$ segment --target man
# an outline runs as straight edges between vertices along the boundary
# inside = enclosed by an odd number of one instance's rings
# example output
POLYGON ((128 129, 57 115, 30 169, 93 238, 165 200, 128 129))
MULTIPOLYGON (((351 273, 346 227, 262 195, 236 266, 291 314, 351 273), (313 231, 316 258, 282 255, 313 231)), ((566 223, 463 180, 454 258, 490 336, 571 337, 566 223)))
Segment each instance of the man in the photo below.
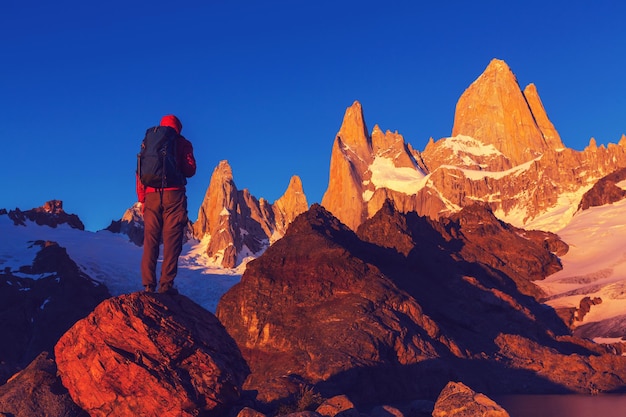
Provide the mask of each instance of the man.
MULTIPOLYGON (((182 127, 180 120, 174 115, 166 115, 161 120, 159 126, 148 129, 142 145, 136 179, 136 188, 138 200, 142 205, 144 221, 144 246, 141 267, 142 283, 146 291, 154 292, 157 287, 156 274, 156 266, 159 255, 161 237, 163 241, 163 259, 158 289, 158 293, 179 294, 173 285, 178 270, 178 258, 182 250, 183 239, 188 220, 187 212, 186 179, 194 175, 196 171, 196 162, 194 157, 192 144, 180 134, 182 127), (172 158, 175 172, 170 172, 166 180, 165 173, 159 171, 163 178, 152 182, 146 180, 145 171, 152 169, 149 159, 144 158, 150 135, 170 136, 172 143, 172 158)), ((162 165, 166 165, 164 156, 162 165)))

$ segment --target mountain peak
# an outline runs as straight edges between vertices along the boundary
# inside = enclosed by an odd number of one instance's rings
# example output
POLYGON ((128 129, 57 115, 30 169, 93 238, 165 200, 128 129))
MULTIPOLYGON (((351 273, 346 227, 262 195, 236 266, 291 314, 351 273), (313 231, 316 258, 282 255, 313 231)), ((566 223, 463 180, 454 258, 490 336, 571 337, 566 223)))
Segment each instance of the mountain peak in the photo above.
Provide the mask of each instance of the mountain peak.
POLYGON ((532 110, 513 73, 504 61, 493 59, 485 70, 467 89, 462 95, 457 103, 452 136, 463 135, 472 137, 487 145, 492 145, 511 160, 512 165, 517 165, 532 160, 549 148, 541 130, 537 123, 532 110))
POLYGON ((346 109, 341 127, 337 135, 337 137, 341 139, 344 145, 354 150, 358 155, 360 150, 369 149, 370 145, 370 139, 364 118, 362 107, 358 101, 354 101, 352 105, 346 109))
POLYGON ((561 140, 560 136, 552 123, 549 119, 540 98, 535 84, 532 83, 527 85, 523 92, 533 115, 542 133, 549 148, 557 150, 565 148, 565 146, 561 140))
POLYGON ((506 72, 513 76, 514 77, 513 73, 508 65, 504 60, 493 58, 490 62, 486 68, 484 72, 486 73, 489 72, 506 72))
POLYGON ((275 201, 273 205, 274 217, 277 231, 279 231, 281 235, 298 215, 308 210, 308 203, 303 190, 301 179, 297 175, 291 176, 291 178, 286 191, 279 199, 275 201))

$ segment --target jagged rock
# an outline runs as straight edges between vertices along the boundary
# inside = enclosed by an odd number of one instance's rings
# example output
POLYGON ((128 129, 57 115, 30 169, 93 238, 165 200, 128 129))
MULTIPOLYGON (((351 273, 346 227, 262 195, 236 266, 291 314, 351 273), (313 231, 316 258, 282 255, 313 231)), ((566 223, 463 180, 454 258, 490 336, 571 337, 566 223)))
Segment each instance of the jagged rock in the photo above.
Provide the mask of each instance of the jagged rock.
MULTIPOLYGON (((507 169, 529 161, 541 155, 545 150, 549 149, 548 144, 540 128, 537 124, 537 120, 550 122, 544 112, 535 116, 513 73, 504 61, 493 59, 476 81, 474 81, 462 95, 457 103, 452 136, 463 135, 471 137, 479 141, 484 145, 492 145, 509 159, 511 164, 507 169)), ((533 103, 538 103, 534 110, 542 112, 543 108, 538 101, 538 96, 533 95, 533 103)))
POLYGON ((89 316, 75 324, 55 345, 55 355, 60 377, 74 401, 93 416, 162 415, 193 416, 210 412, 224 412, 238 401, 248 369, 236 345, 213 315, 182 295, 174 296, 145 293, 134 293, 109 299, 101 303, 89 316))
POLYGON ((88 414, 74 403, 67 391, 62 385, 56 374, 57 370, 55 363, 49 356, 48 352, 42 352, 26 368, 15 375, 5 384, 0 386, 0 410, 6 415, 14 417, 32 417, 41 416, 70 417, 88 417, 88 414))
POLYGON ((386 175, 394 170, 399 170, 398 178, 410 178, 416 183, 425 176, 420 155, 407 144, 401 135, 388 131, 384 134, 376 124, 370 137, 367 131, 361 104, 356 101, 346 110, 342 124, 334 142, 331 155, 329 185, 322 199, 322 205, 345 224, 354 230, 366 219, 379 209, 382 202, 380 197, 376 196, 377 189, 391 187, 400 182, 397 178, 390 178, 386 175))
POLYGON ((333 417, 337 416, 342 417, 360 417, 360 413, 355 407, 354 403, 345 395, 338 395, 324 401, 315 411, 319 414, 326 417, 333 417))
POLYGON ((437 400, 435 406, 432 416, 435 417, 509 417, 509 413, 494 401, 485 395, 474 391, 463 383, 457 382, 449 382, 442 391, 437 400))
POLYGON ((198 214, 198 219, 194 224, 194 236, 201 241, 206 236, 211 237, 207 249, 207 255, 223 267, 232 268, 239 264, 244 256, 259 254, 273 241, 281 236, 292 219, 308 208, 300 179, 293 176, 285 194, 273 205, 262 199, 258 200, 245 189, 241 191, 236 187, 230 165, 225 160, 220 162, 213 172, 211 180, 198 214))
POLYGON ((532 114, 544 138, 549 149, 559 150, 565 147, 561 140, 560 136, 552 123, 549 119, 540 98, 535 85, 532 83, 525 87, 523 94, 527 101, 532 114))
POLYGON ((39 225, 44 225, 55 228, 59 225, 66 224, 75 229, 84 230, 84 225, 77 215, 66 213, 63 209, 63 202, 59 200, 50 200, 41 207, 23 211, 17 208, 8 212, 8 216, 12 219, 15 225, 24 225, 27 219, 34 222, 39 225))
MULTIPOLYGON (((556 351, 550 346, 543 345, 532 340, 513 334, 500 334, 495 341, 501 353, 507 357, 509 367, 532 372, 539 378, 545 378, 555 382, 559 385, 563 393, 574 392, 589 394, 596 394, 604 392, 613 392, 624 388, 626 377, 626 357, 610 353, 610 349, 604 349, 602 345, 587 344, 588 353, 582 355, 575 351, 556 351)), ((573 343, 578 346, 583 346, 585 342, 569 336, 562 342, 573 343)))
MULTIPOLYGON (((297 216, 308 209, 308 203, 305 196, 300 178, 294 175, 291 179, 286 192, 279 199, 275 201, 272 207, 274 215, 275 227, 281 237, 287 229, 289 225, 297 216)), ((276 240, 277 236, 269 236, 272 242, 276 240)))
MULTIPOLYGON (((561 196, 568 194, 573 195, 592 186, 596 180, 626 165, 626 139, 620 140, 619 144, 597 147, 594 140, 582 152, 566 148, 548 117, 534 85, 530 84, 522 92, 511 69, 502 60, 493 60, 477 80, 466 90, 457 103, 452 137, 429 141, 422 153, 416 151, 397 133, 382 133, 378 126, 368 135, 362 107, 357 101, 347 110, 341 127, 333 144, 328 187, 322 199, 322 205, 353 230, 379 210, 387 199, 391 199, 401 212, 416 212, 434 219, 448 216, 477 201, 485 202, 499 218, 519 227, 523 227, 557 205, 561 196)), ((573 209, 562 215, 563 223, 554 227, 559 229, 575 214, 573 209)))
POLYGON ((352 397, 373 396, 377 398, 391 390, 385 386, 389 378, 398 379, 396 373, 398 363, 407 364, 417 360, 437 357, 436 344, 450 344, 439 333, 437 326, 406 293, 400 290, 375 266, 351 253, 364 250, 367 246, 351 231, 320 206, 314 205, 309 211, 296 218, 283 238, 275 243, 259 258, 249 263, 240 283, 227 292, 219 302, 216 314, 237 342, 253 372, 246 382, 246 389, 259 390, 259 400, 268 401, 288 397, 297 387, 283 375, 297 375, 313 383, 337 379, 335 389, 329 388, 327 394, 334 395, 344 393, 352 397), (410 322, 412 326, 407 330, 399 323, 410 322), (424 341, 416 336, 422 333, 428 335, 424 341), (395 359, 391 360, 389 350, 393 351, 395 359))
POLYGON ((26 366, 43 351, 51 351, 59 337, 78 320, 86 316, 99 303, 110 296, 106 287, 86 276, 68 256, 66 250, 54 242, 36 241, 32 245, 41 247, 34 259, 33 265, 21 267, 19 271, 4 270, 0 275, 0 332, 3 336, 3 341, 0 345, 0 383, 4 382, 8 377, 26 366))
POLYGON ((575 320, 581 322, 583 321, 584 317, 591 309, 593 305, 601 304, 603 300, 599 297, 592 298, 586 295, 580 302, 579 307, 576 312, 575 320))
MULTIPOLYGON (((389 204, 354 233, 320 206, 316 205, 295 220, 284 237, 273 245, 259 258, 249 264, 240 282, 223 296, 217 307, 217 315, 237 342, 252 371, 245 385, 246 389, 259 391, 259 400, 267 402, 287 397, 297 386, 295 376, 313 385, 325 396, 346 394, 357 403, 434 397, 445 384, 446 375, 456 374, 485 389, 513 392, 532 387, 538 391, 563 392, 549 373, 543 380, 504 366, 501 358, 514 355, 495 343, 501 332, 516 333, 524 340, 535 341, 565 355, 574 352, 586 361, 591 352, 582 341, 555 339, 555 335, 569 335, 568 329, 555 313, 527 295, 539 297, 542 293, 531 283, 559 269, 558 258, 548 250, 545 240, 558 237, 541 232, 527 233, 497 220, 487 208, 479 206, 466 208, 455 217, 437 221, 411 213, 401 214, 389 204)), ((542 358, 529 353, 526 357, 531 367, 541 367, 542 358)), ((585 391, 587 381, 582 378, 574 389, 585 391)))
POLYGON ((113 233, 119 233, 127 235, 130 241, 139 246, 143 246, 144 232, 143 216, 141 210, 141 203, 136 203, 127 210, 126 210, 121 219, 116 221, 114 219, 109 226, 105 229, 113 233))
POLYGON ((621 200, 626 197, 626 190, 616 184, 626 180, 626 168, 622 168, 602 178, 595 183, 591 189, 584 194, 578 206, 578 210, 585 210, 592 207, 613 203, 621 200))
POLYGON ((244 407, 238 412, 236 417, 266 417, 266 414, 263 413, 248 407, 244 407))

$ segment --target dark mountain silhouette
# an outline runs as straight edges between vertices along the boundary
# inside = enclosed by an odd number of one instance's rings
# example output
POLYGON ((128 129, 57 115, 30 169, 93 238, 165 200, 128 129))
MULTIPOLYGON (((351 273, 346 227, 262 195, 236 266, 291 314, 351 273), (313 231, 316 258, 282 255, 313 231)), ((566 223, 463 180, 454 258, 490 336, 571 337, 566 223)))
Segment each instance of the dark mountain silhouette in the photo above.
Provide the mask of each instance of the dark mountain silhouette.
POLYGON ((286 397, 302 383, 312 384, 327 396, 343 393, 360 404, 428 397, 434 398, 449 380, 458 380, 486 393, 523 392, 588 392, 593 389, 610 390, 622 388, 626 370, 614 373, 618 362, 626 366, 626 359, 608 353, 600 346, 570 336, 569 330, 555 312, 536 301, 539 293, 531 290, 533 280, 541 279, 561 266, 550 248, 566 249, 555 235, 538 232, 524 236, 521 230, 499 222, 486 207, 476 206, 463 209, 457 217, 436 221, 410 213, 398 213, 389 202, 375 216, 363 223, 356 234, 317 204, 294 221, 283 238, 271 246, 264 255, 250 263, 240 282, 221 298, 216 314, 237 342, 252 371, 244 388, 259 391, 259 399, 270 402, 286 397), (589 373, 572 378, 572 369, 545 365, 570 362, 589 368, 589 373), (517 256, 517 262, 506 262, 517 256))

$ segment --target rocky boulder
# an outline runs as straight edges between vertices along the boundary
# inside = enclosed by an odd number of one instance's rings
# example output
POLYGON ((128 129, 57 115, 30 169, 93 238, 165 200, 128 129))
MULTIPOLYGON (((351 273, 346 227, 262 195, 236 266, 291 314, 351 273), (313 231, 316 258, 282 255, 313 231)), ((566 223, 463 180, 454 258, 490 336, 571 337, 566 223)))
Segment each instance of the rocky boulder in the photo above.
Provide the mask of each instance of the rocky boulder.
POLYGON ((15 417, 53 416, 58 417, 88 417, 88 414, 74 403, 66 389, 62 385, 57 375, 57 368, 54 360, 50 358, 48 352, 42 352, 26 368, 14 376, 5 384, 0 386, 0 415, 8 415, 15 417))
POLYGON ((107 288, 84 274, 69 257, 65 249, 54 242, 38 241, 32 243, 32 247, 39 248, 32 265, 23 266, 16 270, 5 269, 0 275, 0 333, 4 339, 0 346, 0 384, 10 376, 27 365, 43 351, 52 351, 55 343, 76 321, 86 316, 102 301, 110 296, 107 288))
POLYGON ((495 402, 485 395, 474 391, 463 383, 455 382, 449 382, 440 394, 435 404, 434 410, 432 414, 433 417, 509 417, 508 412, 495 402))
POLYGON ((182 295, 173 296, 145 293, 134 293, 109 299, 101 303, 90 315, 76 323, 57 343, 54 350, 60 377, 74 401, 92 416, 162 415, 193 416, 224 412, 239 400, 243 382, 249 371, 235 343, 212 314, 182 295))

